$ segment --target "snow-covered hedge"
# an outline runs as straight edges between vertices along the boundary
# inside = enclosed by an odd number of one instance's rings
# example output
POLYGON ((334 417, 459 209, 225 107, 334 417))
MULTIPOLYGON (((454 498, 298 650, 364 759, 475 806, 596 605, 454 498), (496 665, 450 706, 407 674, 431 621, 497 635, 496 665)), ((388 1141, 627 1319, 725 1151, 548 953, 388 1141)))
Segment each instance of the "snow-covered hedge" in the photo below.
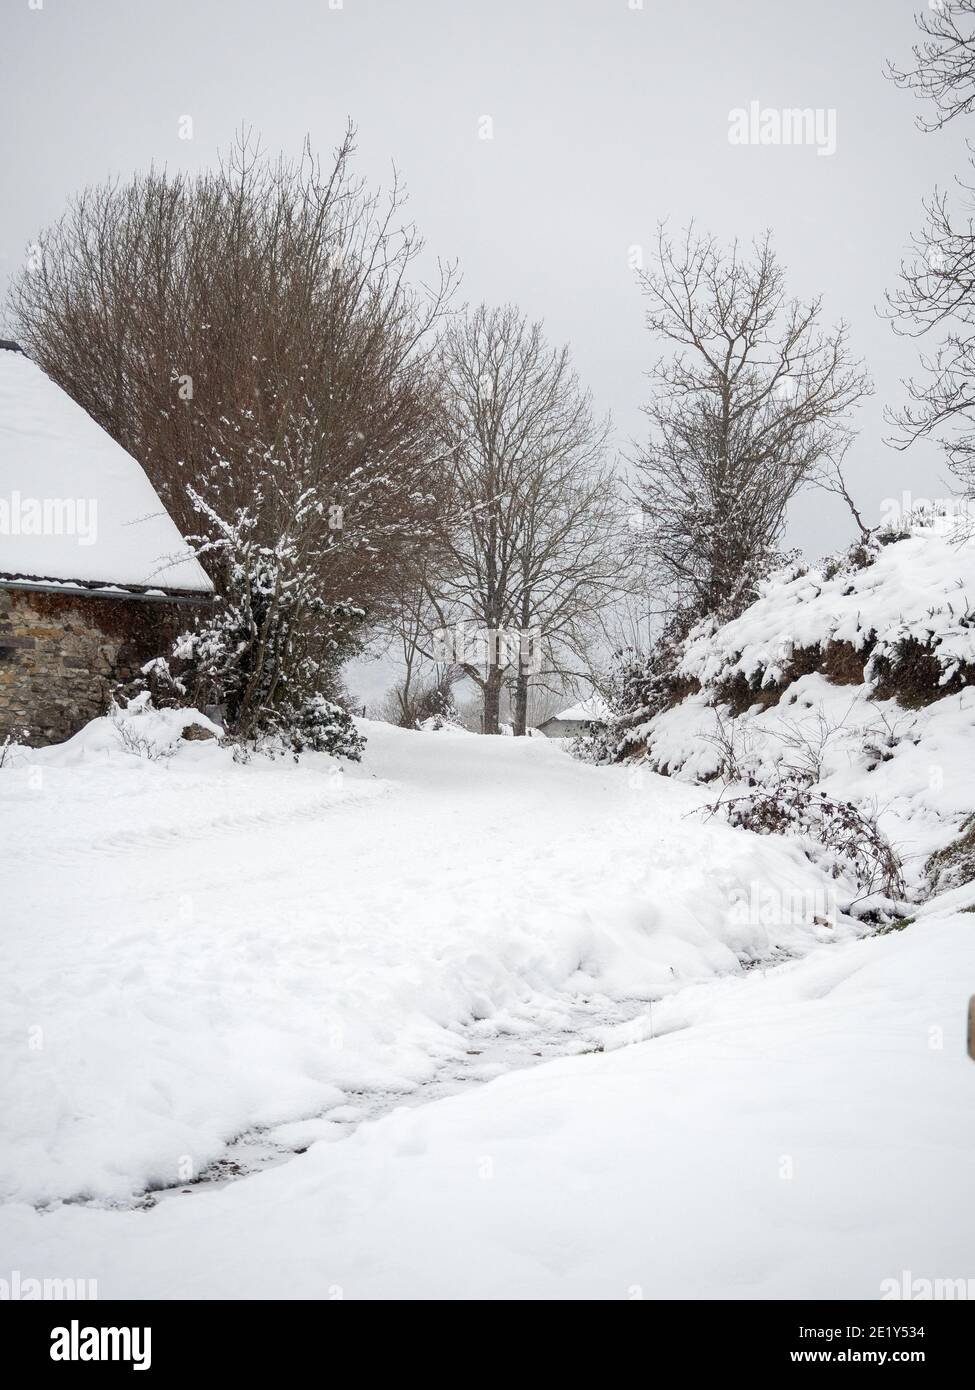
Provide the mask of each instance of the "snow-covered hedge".
POLYGON ((640 662, 631 661, 616 682, 615 718, 606 732, 580 750, 599 761, 639 758, 655 770, 690 781, 724 783, 723 801, 750 788, 786 787, 798 777, 806 788, 856 808, 885 834, 901 855, 911 895, 922 895, 937 884, 937 855, 955 840, 975 804, 975 536, 965 522, 925 517, 815 566, 791 565, 763 581, 758 599, 732 621, 705 620, 680 641, 668 639, 640 662))
POLYGON ((784 686, 797 676, 796 665, 829 663, 829 648, 841 645, 862 657, 860 680, 875 685, 895 679, 911 646, 930 654, 932 661, 931 699, 953 684, 969 684, 975 671, 975 539, 966 525, 947 526, 922 519, 906 533, 881 534, 876 541, 814 567, 793 567, 775 574, 761 584, 761 597, 739 617, 721 626, 707 620, 691 632, 678 667, 680 675, 705 687, 717 687, 736 676, 744 677, 752 691, 784 686), (813 653, 804 664, 802 653, 813 653))

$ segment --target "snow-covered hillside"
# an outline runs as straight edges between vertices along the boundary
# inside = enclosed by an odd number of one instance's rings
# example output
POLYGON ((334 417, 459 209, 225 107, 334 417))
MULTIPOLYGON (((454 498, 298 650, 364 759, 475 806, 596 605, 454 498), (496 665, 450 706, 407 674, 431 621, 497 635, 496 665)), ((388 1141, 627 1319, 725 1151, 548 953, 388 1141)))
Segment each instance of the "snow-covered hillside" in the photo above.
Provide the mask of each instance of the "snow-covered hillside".
POLYGON ((737 619, 723 624, 705 623, 693 631, 682 652, 677 675, 689 693, 663 712, 631 721, 624 738, 629 752, 679 780, 710 782, 722 776, 768 784, 786 767, 808 770, 815 785, 872 813, 901 856, 913 897, 924 897, 931 887, 924 869, 931 855, 953 842, 975 806, 975 542, 969 526, 942 517, 918 520, 910 530, 841 560, 780 571, 764 583, 762 596, 737 619))
POLYGON ((914 643, 929 651, 937 668, 936 683, 945 689, 965 670, 975 673, 975 538, 972 521, 935 516, 915 518, 912 527, 882 535, 875 547, 857 546, 851 554, 808 568, 802 565, 779 572, 763 584, 764 594, 737 619, 718 626, 706 624, 692 634, 680 669, 707 687, 740 673, 757 689, 766 689, 788 678, 801 650, 847 643, 861 656, 865 679, 879 684, 885 671, 888 685, 897 690, 895 672, 906 644, 914 643))

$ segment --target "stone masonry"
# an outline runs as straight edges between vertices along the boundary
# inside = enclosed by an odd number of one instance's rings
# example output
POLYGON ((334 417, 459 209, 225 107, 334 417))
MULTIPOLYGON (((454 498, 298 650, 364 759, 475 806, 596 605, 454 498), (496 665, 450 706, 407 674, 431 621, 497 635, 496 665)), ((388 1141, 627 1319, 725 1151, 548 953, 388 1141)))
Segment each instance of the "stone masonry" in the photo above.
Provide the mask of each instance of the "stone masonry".
POLYGON ((165 653, 174 635, 192 623, 192 610, 171 602, 156 602, 0 587, 0 743, 9 734, 34 746, 65 740, 93 718, 105 714, 117 683, 132 679, 146 661, 165 653))

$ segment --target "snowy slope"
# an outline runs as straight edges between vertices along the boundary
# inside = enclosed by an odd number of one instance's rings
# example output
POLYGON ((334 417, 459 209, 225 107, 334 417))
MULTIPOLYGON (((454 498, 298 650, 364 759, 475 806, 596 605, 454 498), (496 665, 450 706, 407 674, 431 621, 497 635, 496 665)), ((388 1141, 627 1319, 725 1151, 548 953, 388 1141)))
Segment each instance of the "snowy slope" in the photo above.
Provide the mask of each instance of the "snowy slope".
MULTIPOLYGON (((583 1010, 595 1019, 630 1018, 647 999, 852 936, 859 928, 818 924, 825 883, 794 844, 755 837, 691 815, 703 793, 653 775, 581 765, 550 741, 439 737, 368 723, 365 763, 344 773, 325 757, 241 766, 213 743, 182 744, 172 758, 139 757, 137 737, 124 748, 110 720, 98 720, 64 746, 23 752, 0 770, 0 842, 5 846, 4 921, 0 945, 0 1017, 3 1029, 0 1194, 36 1202, 82 1197, 119 1200, 199 1174, 237 1135, 262 1127, 274 1142, 294 1144, 298 1120, 326 1133, 380 1097, 407 1096, 434 1079, 492 1075, 505 1038, 522 1040, 529 1055, 563 1036, 565 1047, 596 1044, 563 1034, 583 1010)), ((140 715, 149 747, 164 750, 166 718, 140 715)))
POLYGON ((0 574, 59 582, 170 589, 209 593, 212 585, 162 505, 141 466, 36 365, 21 353, 0 349, 0 513, 10 517, 0 529, 0 574), (32 534, 28 510, 33 504, 82 503, 76 514, 83 522, 62 533, 32 534))
MULTIPOLYGON (((834 686, 815 672, 790 684, 778 704, 767 711, 756 710, 739 718, 735 734, 740 762, 762 781, 769 780, 788 758, 800 761, 805 754, 795 741, 804 739, 822 755, 822 772, 817 784, 832 796, 852 801, 877 814, 879 825, 901 855, 912 892, 922 895, 927 857, 953 840, 975 805, 975 689, 969 688, 921 710, 907 712, 893 701, 872 700, 869 687, 834 686)), ((656 718, 649 727, 653 763, 682 781, 715 777, 730 726, 725 709, 711 705, 706 694, 697 694, 656 718)))
POLYGON ((397 1111, 340 1143, 324 1141, 282 1166, 218 1190, 200 1188, 143 1213, 65 1206, 41 1215, 24 1204, 0 1210, 0 1243, 10 1266, 33 1276, 51 1270, 97 1279, 99 1297, 482 1298, 883 1298, 913 1279, 975 1279, 975 1213, 970 1176, 975 1132, 975 1065, 964 1054, 964 1020, 968 996, 975 986, 975 917, 933 913, 903 932, 828 948, 778 970, 700 984, 660 1007, 661 1037, 626 1049, 546 1064, 437 1104, 397 1111))
POLYGON ((975 535, 967 518, 952 527, 944 518, 916 524, 911 535, 882 546, 874 563, 863 568, 832 573, 819 565, 794 575, 783 571, 764 582, 762 596, 737 619, 716 627, 704 623, 688 643, 680 670, 706 686, 737 671, 749 677, 761 672, 763 685, 779 682, 795 649, 846 641, 860 652, 870 644, 874 658, 891 653, 908 636, 932 646, 946 683, 962 661, 975 666, 975 535))
POLYGON ((952 842, 975 807, 975 625, 969 606, 975 601, 975 541, 966 525, 918 523, 910 536, 881 547, 874 562, 862 568, 782 570, 763 584, 761 597, 736 620, 723 624, 703 623, 687 640, 679 670, 702 689, 629 731, 632 745, 645 748, 649 765, 683 781, 709 782, 718 776, 732 750, 742 777, 769 784, 785 767, 816 768, 815 784, 832 797, 851 801, 873 815, 902 857, 912 895, 924 896, 927 857, 952 842), (931 655, 930 702, 908 709, 895 698, 883 698, 877 674, 880 661, 897 662, 905 644, 931 655), (842 642, 851 648, 841 684, 829 678, 821 656, 842 642), (736 714, 725 695, 735 677, 749 681, 755 704, 736 714), (818 668, 795 675, 804 655, 818 668))

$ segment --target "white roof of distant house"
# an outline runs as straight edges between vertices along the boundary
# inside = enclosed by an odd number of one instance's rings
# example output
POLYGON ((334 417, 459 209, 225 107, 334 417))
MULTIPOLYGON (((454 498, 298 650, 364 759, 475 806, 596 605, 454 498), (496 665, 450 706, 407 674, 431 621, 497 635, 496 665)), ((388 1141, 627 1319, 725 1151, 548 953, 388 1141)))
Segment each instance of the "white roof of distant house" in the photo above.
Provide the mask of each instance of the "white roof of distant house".
POLYGON ((577 721, 604 722, 608 720, 610 712, 605 702, 597 693, 559 713, 554 718, 560 721, 577 721))
POLYGON ((117 443, 39 367, 11 344, 0 346, 0 581, 109 592, 212 594, 213 584, 186 544, 139 463, 117 443), (46 502, 50 519, 38 533, 35 519, 46 502))

